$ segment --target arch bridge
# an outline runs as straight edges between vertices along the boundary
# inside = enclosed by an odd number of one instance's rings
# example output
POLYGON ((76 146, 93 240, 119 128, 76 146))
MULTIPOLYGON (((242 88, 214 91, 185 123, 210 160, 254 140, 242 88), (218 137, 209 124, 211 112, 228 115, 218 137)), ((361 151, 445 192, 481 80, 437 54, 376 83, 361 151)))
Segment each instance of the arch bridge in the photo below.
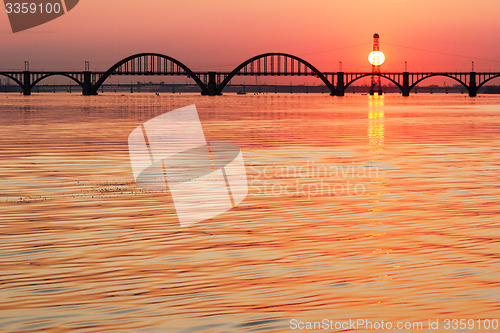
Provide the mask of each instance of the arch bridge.
POLYGON ((27 68, 23 71, 12 71, 0 72, 0 75, 8 78, 20 86, 24 95, 30 95, 33 87, 47 78, 55 76, 61 76, 69 78, 81 86, 83 95, 97 95, 98 90, 111 76, 182 76, 190 78, 199 87, 201 94, 211 96, 222 95, 224 89, 235 77, 248 76, 307 76, 317 78, 330 91, 331 95, 343 96, 348 87, 358 80, 375 75, 380 76, 390 81, 400 89, 403 96, 409 96, 411 90, 421 82, 427 79, 438 76, 451 78, 466 88, 472 98, 476 96, 478 89, 491 80, 500 76, 500 72, 383 72, 374 74, 370 72, 323 72, 307 61, 294 55, 283 53, 266 53, 255 56, 243 62, 230 72, 202 71, 194 71, 178 60, 166 55, 155 53, 141 53, 122 59, 105 71, 90 71, 88 67, 83 71, 31 71, 27 68))

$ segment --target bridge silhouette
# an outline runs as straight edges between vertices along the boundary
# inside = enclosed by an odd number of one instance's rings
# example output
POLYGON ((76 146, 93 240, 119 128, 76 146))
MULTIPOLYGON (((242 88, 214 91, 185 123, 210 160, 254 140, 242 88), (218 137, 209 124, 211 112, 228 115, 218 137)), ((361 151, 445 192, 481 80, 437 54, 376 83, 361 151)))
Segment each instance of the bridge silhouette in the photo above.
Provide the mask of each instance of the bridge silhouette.
POLYGON ((44 79, 55 76, 61 76, 69 78, 82 87, 83 95, 98 95, 98 90, 110 76, 134 75, 139 76, 184 76, 193 80, 199 87, 202 95, 214 96, 221 95, 224 89, 233 78, 241 76, 309 76, 319 78, 334 96, 343 96, 346 89, 357 80, 374 75, 381 76, 399 87, 403 96, 408 96, 413 88, 421 82, 432 77, 438 76, 451 78, 465 87, 471 97, 476 96, 479 88, 489 81, 500 76, 500 72, 383 72, 375 74, 371 72, 322 72, 305 60, 293 55, 282 53, 267 53, 258 55, 245 61, 230 72, 218 72, 214 71, 200 72, 195 72, 178 60, 162 54, 152 53, 141 53, 123 59, 104 72, 86 70, 82 71, 29 71, 27 67, 22 71, 0 71, 0 75, 7 77, 18 84, 22 89, 24 95, 30 95, 33 88, 44 79))

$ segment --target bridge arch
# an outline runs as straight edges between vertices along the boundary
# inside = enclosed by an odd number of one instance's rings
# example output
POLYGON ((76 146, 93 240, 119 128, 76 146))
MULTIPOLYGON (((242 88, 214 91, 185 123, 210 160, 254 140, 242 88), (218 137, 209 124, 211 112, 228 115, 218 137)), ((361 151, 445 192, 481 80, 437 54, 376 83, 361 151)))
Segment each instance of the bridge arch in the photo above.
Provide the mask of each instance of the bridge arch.
POLYGON ((30 86, 30 90, 43 80, 50 77, 55 76, 61 76, 66 77, 72 80, 77 83, 80 87, 83 87, 83 83, 81 81, 74 77, 68 74, 60 73, 52 73, 42 76, 33 82, 32 82, 30 86))
POLYGON ((14 77, 8 74, 2 73, 0 73, 1 76, 4 76, 10 79, 15 82, 22 88, 24 87, 23 83, 14 77))
POLYGON ((469 86, 463 81, 451 75, 444 73, 432 73, 417 80, 409 86, 409 91, 411 91, 416 85, 425 80, 429 78, 434 77, 441 76, 450 78, 460 83, 461 84, 469 91, 469 86))
MULTIPOLYGON (((323 81, 325 85, 329 88, 333 95, 336 91, 336 90, 332 83, 314 66, 305 60, 296 56, 284 53, 265 53, 253 57, 245 61, 238 66, 218 85, 217 90, 218 93, 221 94, 226 85, 243 69, 248 65, 259 60, 263 58, 275 56, 281 57, 285 57, 285 62, 287 58, 292 59, 302 64, 311 70, 317 77, 323 81)), ((285 73, 284 75, 290 75, 285 73)))
MULTIPOLYGON (((201 89, 202 93, 206 93, 207 89, 206 85, 202 82, 200 78, 188 67, 179 61, 171 57, 162 54, 154 53, 140 53, 128 57, 121 60, 108 69, 106 73, 100 77, 98 81, 93 85, 92 90, 92 94, 97 94, 97 92, 100 87, 110 76, 114 74, 117 69, 129 62, 145 57, 150 57, 163 59, 176 65, 181 68, 185 72, 180 74, 184 74, 189 77, 192 78, 201 89)), ((144 75, 148 75, 148 73, 144 73, 144 75)))
POLYGON ((483 86, 488 82, 496 78, 500 77, 500 74, 496 74, 498 75, 495 75, 485 80, 477 85, 477 89, 481 88, 483 86))
POLYGON ((379 73, 368 73, 359 76, 346 83, 344 89, 348 88, 351 84, 360 79, 366 77, 370 77, 376 75, 374 76, 379 76, 388 80, 395 84, 402 92, 403 90, 403 86, 392 78, 379 73))

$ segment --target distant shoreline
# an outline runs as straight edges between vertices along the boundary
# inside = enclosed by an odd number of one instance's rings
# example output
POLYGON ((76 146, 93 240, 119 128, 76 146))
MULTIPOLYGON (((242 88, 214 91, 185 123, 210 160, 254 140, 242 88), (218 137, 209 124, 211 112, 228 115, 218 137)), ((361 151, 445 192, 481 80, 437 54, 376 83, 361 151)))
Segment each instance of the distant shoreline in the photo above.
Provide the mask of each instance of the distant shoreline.
MULTIPOLYGON (((153 83, 135 83, 131 84, 110 84, 104 85, 98 92, 113 93, 200 93, 199 87, 194 84, 175 84, 153 83)), ((264 94, 281 93, 304 94, 329 94, 329 90, 326 86, 312 85, 252 85, 234 84, 226 86, 223 93, 231 93, 264 94)), ((410 94, 428 93, 431 94, 468 94, 467 90, 462 85, 444 86, 430 85, 417 87, 412 90, 410 94)), ((77 94, 81 93, 81 87, 78 85, 72 85, 57 84, 53 85, 39 85, 33 88, 33 93, 72 93, 77 94)), ((369 86, 349 86, 344 93, 348 94, 359 94, 368 93, 370 88, 369 86)), ((500 94, 500 86, 490 85, 479 88, 479 94, 500 94)), ((22 93, 22 89, 17 85, 0 85, 0 93, 22 93)), ((383 93, 397 94, 401 93, 399 88, 394 86, 382 86, 383 93)))

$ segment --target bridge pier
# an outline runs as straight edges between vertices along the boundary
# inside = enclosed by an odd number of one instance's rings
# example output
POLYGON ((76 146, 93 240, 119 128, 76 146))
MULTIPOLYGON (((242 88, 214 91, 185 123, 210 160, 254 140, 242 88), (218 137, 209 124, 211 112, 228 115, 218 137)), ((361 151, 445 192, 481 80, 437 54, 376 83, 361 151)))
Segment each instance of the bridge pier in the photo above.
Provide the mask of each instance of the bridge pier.
POLYGON ((470 97, 476 97, 477 95, 477 89, 476 74, 475 72, 471 72, 470 75, 469 87, 468 88, 470 97))
POLYGON ((408 97, 410 92, 409 79, 409 72, 403 72, 403 79, 402 92, 402 96, 408 97))
MULTIPOLYGON (((345 94, 345 93, 344 72, 337 72, 336 77, 337 75, 337 84, 335 88, 335 92, 332 92, 331 95, 342 96, 346 95, 345 94)), ((334 84, 332 81, 332 85, 334 84)))
POLYGON ((94 92, 93 89, 91 78, 91 72, 89 71, 85 71, 83 75, 83 84, 82 89, 84 97, 85 96, 97 95, 97 92, 94 92))
POLYGON ((23 74, 23 87, 22 85, 23 94, 24 96, 28 96, 31 95, 31 73, 28 71, 24 71, 23 74))
POLYGON ((211 96, 216 96, 221 95, 223 94, 218 91, 218 88, 216 80, 216 72, 209 72, 208 75, 208 81, 207 88, 206 92, 202 92, 202 95, 211 96))

